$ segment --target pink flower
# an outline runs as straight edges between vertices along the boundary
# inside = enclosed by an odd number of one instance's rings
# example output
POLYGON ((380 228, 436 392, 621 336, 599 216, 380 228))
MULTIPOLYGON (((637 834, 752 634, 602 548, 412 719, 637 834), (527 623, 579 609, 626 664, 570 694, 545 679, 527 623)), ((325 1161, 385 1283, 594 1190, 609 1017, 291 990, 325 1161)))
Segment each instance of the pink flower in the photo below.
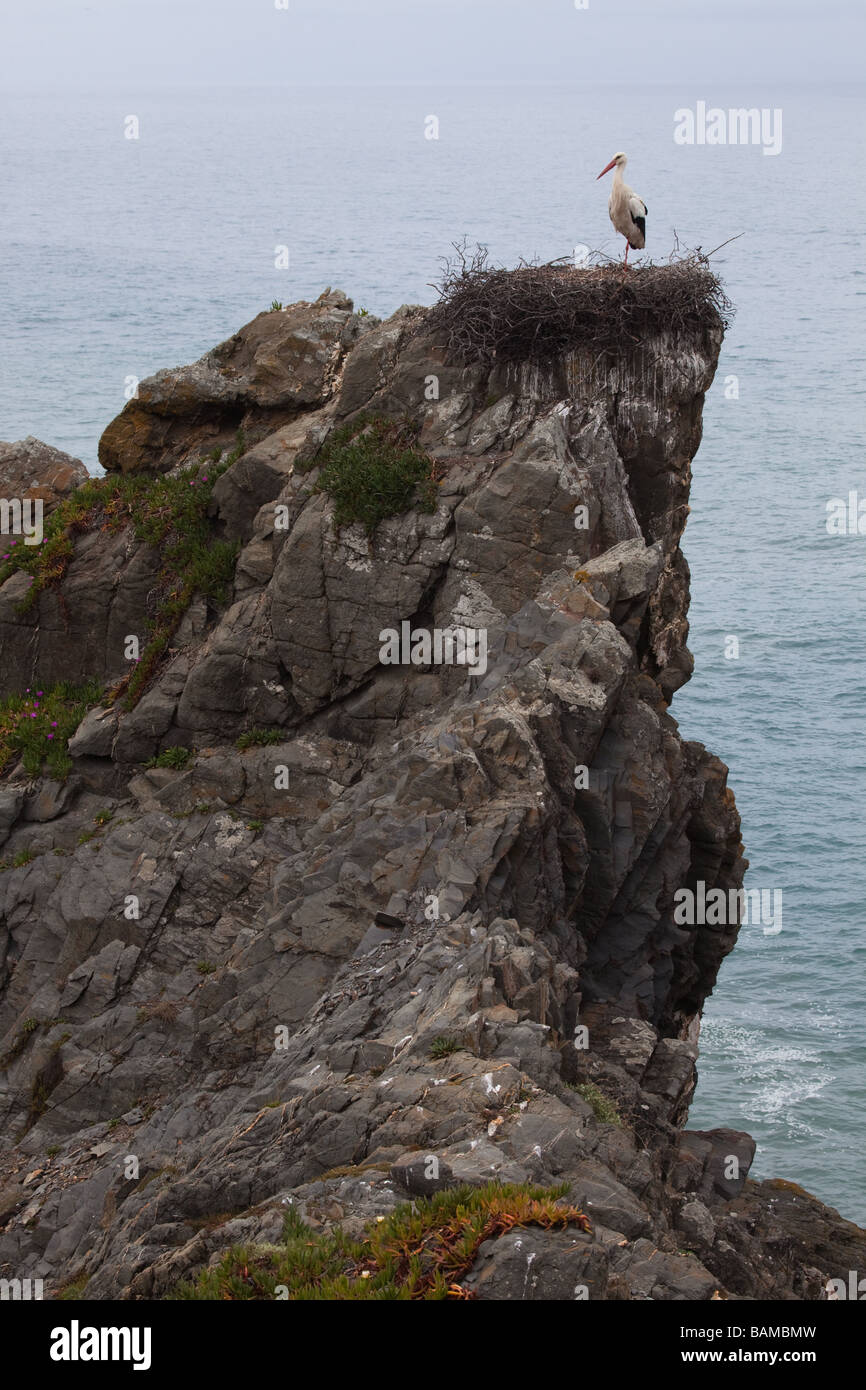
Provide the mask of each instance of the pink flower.
POLYGON ((57 721, 53 721, 52 720, 51 725, 52 729, 57 727, 57 721))
POLYGON ((54 738, 54 735, 52 734, 48 734, 47 737, 50 740, 54 738))

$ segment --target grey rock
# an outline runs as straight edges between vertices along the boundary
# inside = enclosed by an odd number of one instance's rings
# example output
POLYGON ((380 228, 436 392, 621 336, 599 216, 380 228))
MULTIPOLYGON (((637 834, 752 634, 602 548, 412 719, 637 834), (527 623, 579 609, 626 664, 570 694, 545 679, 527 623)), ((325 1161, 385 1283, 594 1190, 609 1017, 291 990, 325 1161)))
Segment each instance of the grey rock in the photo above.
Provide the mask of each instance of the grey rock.
POLYGON ((75 799, 81 785, 76 777, 70 777, 64 782, 58 782, 48 779, 42 779, 36 790, 29 794, 24 802, 23 817, 24 821, 39 822, 51 821, 63 814, 75 799))
POLYGON ((683 1205, 676 1219, 676 1225, 688 1244, 697 1249, 711 1246, 715 1236, 715 1224, 706 1206, 698 1200, 692 1200, 683 1205))
POLYGON ((606 1226, 623 1232, 630 1240, 648 1234, 652 1229, 652 1219, 649 1212, 639 1203, 631 1192, 600 1164, 591 1161, 575 1165, 570 1171, 572 1181, 569 1198, 593 1220, 597 1220, 606 1226))
POLYGON ((20 813, 24 801, 25 791, 24 787, 11 785, 0 787, 0 844, 4 843, 8 836, 20 813))
POLYGON ((463 1286, 481 1301, 584 1301, 607 1298, 608 1260, 606 1251, 587 1236, 568 1232, 540 1231, 530 1227, 484 1243, 471 1273, 463 1281, 463 1286))
POLYGON ((405 1191, 413 1195, 428 1195, 454 1186, 457 1181, 449 1164, 434 1153, 410 1153, 400 1156, 390 1168, 390 1174, 396 1184, 405 1191))
POLYGON ((118 723, 118 716, 115 710, 98 706, 87 712, 78 728, 68 742, 68 753, 73 758, 85 756, 107 758, 111 756, 118 723))

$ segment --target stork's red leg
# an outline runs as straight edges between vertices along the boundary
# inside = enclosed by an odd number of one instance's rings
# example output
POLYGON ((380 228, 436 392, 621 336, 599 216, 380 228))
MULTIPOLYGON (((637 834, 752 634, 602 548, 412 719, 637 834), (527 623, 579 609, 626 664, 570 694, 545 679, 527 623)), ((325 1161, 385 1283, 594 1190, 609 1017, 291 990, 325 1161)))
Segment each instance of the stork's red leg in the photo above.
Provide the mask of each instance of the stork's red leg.
POLYGON ((628 252, 629 248, 629 243, 626 239, 626 245, 625 258, 624 265, 627 267, 628 252))

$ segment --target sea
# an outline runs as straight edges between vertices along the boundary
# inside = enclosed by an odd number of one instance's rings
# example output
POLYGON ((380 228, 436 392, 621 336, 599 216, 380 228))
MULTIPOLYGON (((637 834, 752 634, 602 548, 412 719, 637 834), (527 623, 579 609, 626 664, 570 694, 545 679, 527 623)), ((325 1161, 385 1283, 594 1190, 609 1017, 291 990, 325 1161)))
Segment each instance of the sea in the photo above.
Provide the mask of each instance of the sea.
POLYGON ((623 250, 607 219, 608 182, 595 177, 618 149, 630 155, 626 177, 648 204, 647 249, 635 263, 696 247, 711 255, 736 310, 705 407, 684 547, 692 572, 691 637, 696 672, 671 707, 684 737, 701 740, 727 763, 742 818, 750 888, 782 891, 782 930, 746 925, 706 1007, 691 1128, 744 1128, 758 1140, 753 1175, 794 1181, 866 1225, 866 497, 863 347, 865 180, 854 176, 853 145, 866 117, 862 89, 828 85, 666 86, 248 87, 10 93, 0 96, 0 439, 39 437, 81 458, 96 473, 99 433, 122 407, 132 379, 193 360, 277 300, 287 303, 339 287, 369 312, 385 317, 403 303, 429 304, 454 242, 486 246, 494 264, 572 256, 576 246, 616 257, 623 250), (764 128, 733 128, 727 112, 759 108, 764 128))

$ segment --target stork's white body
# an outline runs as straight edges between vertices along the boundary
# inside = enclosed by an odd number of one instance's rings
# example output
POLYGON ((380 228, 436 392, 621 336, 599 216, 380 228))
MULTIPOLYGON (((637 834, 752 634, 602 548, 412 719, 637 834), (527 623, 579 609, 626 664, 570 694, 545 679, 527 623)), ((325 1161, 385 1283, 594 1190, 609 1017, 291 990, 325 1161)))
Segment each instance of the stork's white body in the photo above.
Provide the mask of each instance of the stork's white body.
POLYGON ((618 166, 614 173, 613 182, 609 202, 609 215, 614 228, 624 236, 632 249, 643 249, 645 245, 645 221, 647 209, 643 201, 623 179, 618 166))
POLYGON ((613 182, 609 200, 609 216, 615 230, 625 237, 627 244, 625 258, 627 264, 628 248, 643 249, 645 245, 645 235, 647 208, 643 201, 623 179, 622 172, 627 162, 627 156, 623 153, 618 153, 598 177, 614 168, 613 182))

